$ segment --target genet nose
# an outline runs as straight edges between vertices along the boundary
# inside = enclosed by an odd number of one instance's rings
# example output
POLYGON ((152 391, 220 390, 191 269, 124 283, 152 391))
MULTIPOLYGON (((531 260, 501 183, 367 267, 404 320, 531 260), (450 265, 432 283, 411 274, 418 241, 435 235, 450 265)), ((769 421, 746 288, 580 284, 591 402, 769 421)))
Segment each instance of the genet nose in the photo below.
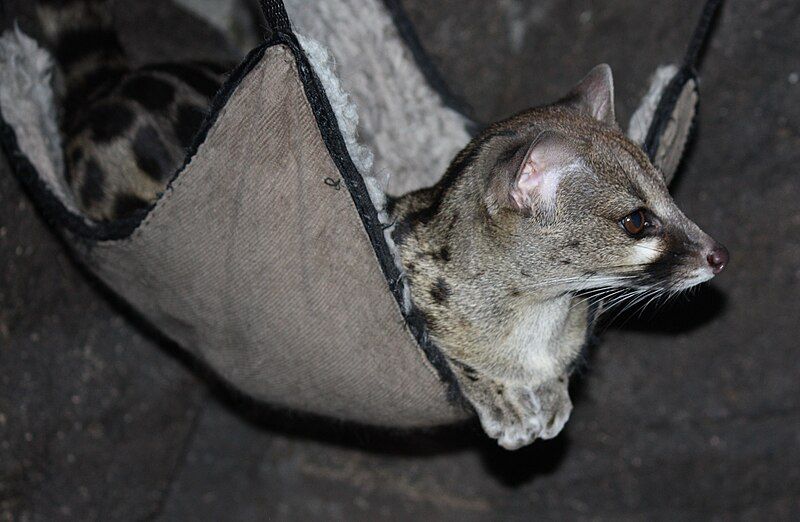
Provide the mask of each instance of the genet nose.
POLYGON ((711 267, 714 274, 720 273, 729 262, 729 252, 724 246, 717 244, 707 256, 707 261, 711 267))

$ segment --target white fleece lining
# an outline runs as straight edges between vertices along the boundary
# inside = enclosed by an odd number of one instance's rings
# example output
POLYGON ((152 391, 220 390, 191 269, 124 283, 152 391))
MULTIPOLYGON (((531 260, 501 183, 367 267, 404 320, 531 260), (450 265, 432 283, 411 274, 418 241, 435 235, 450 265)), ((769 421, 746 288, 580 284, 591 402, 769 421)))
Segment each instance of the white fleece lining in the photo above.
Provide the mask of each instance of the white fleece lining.
POLYGON ((647 92, 643 97, 638 108, 631 117, 629 121, 628 132, 628 137, 634 142, 640 145, 643 145, 653 119, 662 94, 664 90, 678 71, 678 66, 670 64, 659 66, 651 78, 650 86, 647 92))
MULTIPOLYGON (((680 164, 690 133, 696 113, 698 98, 695 79, 688 79, 679 95, 670 118, 660 136, 658 148, 655 152, 653 162, 662 172, 669 186, 680 164)), ((630 119, 628 135, 636 144, 643 145, 664 91, 670 82, 678 72, 678 67, 674 65, 666 65, 658 68, 651 78, 650 88, 643 98, 639 106, 630 119)))
MULTIPOLYGON (((392 18, 379 0, 327 0, 321 3, 304 0, 285 0, 284 3, 298 38, 325 90, 338 121, 349 152, 362 176, 381 223, 385 225, 384 237, 402 278, 404 272, 397 247, 392 238, 394 227, 385 211, 386 193, 398 195, 432 185, 438 181, 454 157, 470 140, 469 121, 465 116, 446 106, 443 99, 428 83, 402 38, 392 18)), ((411 307, 410 287, 407 283, 404 287, 403 306, 407 312, 411 307)))
POLYGON ((296 33, 299 42, 306 54, 323 86, 332 108, 336 115, 340 130, 345 141, 350 156, 360 173, 369 174, 372 169, 374 155, 369 148, 359 143, 357 136, 359 117, 355 104, 351 100, 349 95, 343 88, 340 80, 336 73, 334 62, 328 50, 321 44, 312 38, 296 33))
MULTIPOLYGON (((358 131, 359 116, 356 106, 342 86, 330 54, 324 46, 311 38, 295 33, 325 91, 336 117, 339 128, 353 162, 363 179, 371 200, 377 211, 379 220, 384 226, 384 237, 396 265, 401 274, 404 273, 398 249, 392 237, 394 226, 385 210, 386 204, 386 188, 390 174, 385 170, 381 179, 372 174, 374 156, 370 148, 360 143, 357 135, 358 131)), ((403 305, 404 311, 411 311, 411 298, 409 286, 404 284, 403 305)))
POLYGON ((15 131, 19 147, 32 163, 47 186, 70 211, 79 213, 73 194, 64 177, 64 163, 57 118, 57 112, 52 84, 53 60, 47 51, 38 46, 37 42, 16 27, 12 30, 7 30, 0 38, 0 107, 4 119, 15 131))
POLYGON ((327 0, 323 1, 285 0, 285 5, 295 31, 321 43, 330 51, 342 86, 351 96, 359 112, 358 136, 374 153, 374 173, 380 180, 391 174, 386 189, 389 194, 397 195, 434 184, 442 176, 452 159, 469 142, 468 119, 445 105, 441 97, 428 83, 386 9, 380 0, 327 0))

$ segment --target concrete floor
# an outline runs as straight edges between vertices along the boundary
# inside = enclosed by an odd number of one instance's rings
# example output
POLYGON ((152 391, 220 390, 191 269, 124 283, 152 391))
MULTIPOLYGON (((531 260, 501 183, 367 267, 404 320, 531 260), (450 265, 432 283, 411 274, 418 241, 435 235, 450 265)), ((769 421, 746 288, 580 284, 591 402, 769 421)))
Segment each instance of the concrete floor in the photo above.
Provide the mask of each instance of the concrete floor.
MULTIPOLYGON (((607 329, 577 389, 576 408, 565 432, 559 438, 511 454, 498 449, 474 428, 408 435, 354 431, 265 412, 217 390, 175 349, 145 329, 69 260, 66 250, 34 210, 3 162, 0 174, 0 520, 398 520, 728 519, 787 520, 800 518, 800 304, 800 30, 800 3, 786 1, 742 0, 726 4, 703 67, 702 100, 698 133, 674 191, 685 212, 732 251, 732 264, 712 285, 666 309, 607 329)), ((475 116, 484 122, 556 97, 597 62, 609 62, 614 70, 619 120, 626 121, 654 66, 680 57, 701 5, 693 0, 519 1, 409 0, 404 1, 422 40, 454 90, 471 105, 475 116)), ((157 0, 140 0, 118 9, 124 38, 139 60, 221 55, 222 42, 169 5, 157 0)), ((25 1, 4 2, 4 28, 25 1)))

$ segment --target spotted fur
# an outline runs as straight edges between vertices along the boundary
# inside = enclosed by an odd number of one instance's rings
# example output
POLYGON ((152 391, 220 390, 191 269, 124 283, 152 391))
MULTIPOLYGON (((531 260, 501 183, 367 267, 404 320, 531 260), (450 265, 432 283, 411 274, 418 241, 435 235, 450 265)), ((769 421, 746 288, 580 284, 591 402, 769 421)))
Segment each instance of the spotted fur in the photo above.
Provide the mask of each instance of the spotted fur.
POLYGON ((681 290, 713 276, 722 266, 711 261, 711 254, 725 251, 682 214, 671 199, 664 178, 639 147, 626 138, 613 120, 613 90, 609 68, 600 66, 559 103, 529 110, 486 128, 458 155, 439 184, 392 201, 389 209, 395 220, 393 238, 398 246, 414 303, 426 318, 432 336, 448 358, 468 400, 472 403, 487 433, 509 450, 559 433, 570 414, 571 404, 567 390, 569 374, 588 336, 590 300, 612 302, 623 297, 644 298, 681 290), (638 209, 646 209, 653 224, 632 238, 621 225, 622 219, 638 209))
POLYGON ((67 179, 81 210, 94 220, 113 220, 129 217, 149 207, 165 188, 172 175, 183 161, 195 135, 204 120, 206 108, 224 79, 228 66, 208 63, 163 63, 133 69, 129 66, 104 0, 38 0, 37 9, 41 27, 58 65, 63 87, 60 93, 62 109, 60 123, 65 148, 67 179))

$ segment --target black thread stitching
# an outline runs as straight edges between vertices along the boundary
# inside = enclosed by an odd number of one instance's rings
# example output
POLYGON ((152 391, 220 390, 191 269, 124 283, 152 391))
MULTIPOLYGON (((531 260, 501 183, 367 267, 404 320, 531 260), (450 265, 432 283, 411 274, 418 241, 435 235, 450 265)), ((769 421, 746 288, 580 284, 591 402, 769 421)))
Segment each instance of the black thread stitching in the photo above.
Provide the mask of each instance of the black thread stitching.
POLYGON ((334 180, 333 178, 327 177, 324 179, 324 183, 338 192, 341 188, 342 179, 334 180))

